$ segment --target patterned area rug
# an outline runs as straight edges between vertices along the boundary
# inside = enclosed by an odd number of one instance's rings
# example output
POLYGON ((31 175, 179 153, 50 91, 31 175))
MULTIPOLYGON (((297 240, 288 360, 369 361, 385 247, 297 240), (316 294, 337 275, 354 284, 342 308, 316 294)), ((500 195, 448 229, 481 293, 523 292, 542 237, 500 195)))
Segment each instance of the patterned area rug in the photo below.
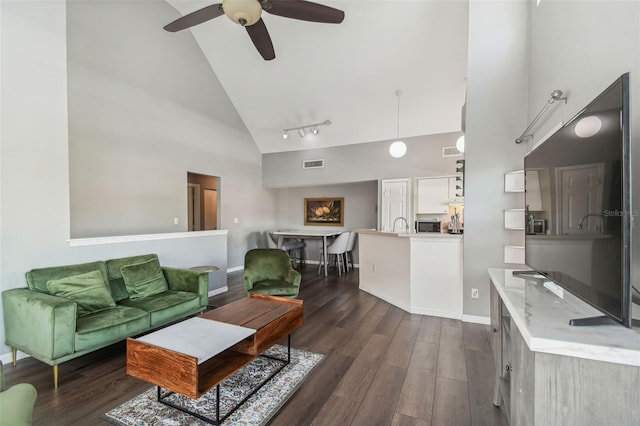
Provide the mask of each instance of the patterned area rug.
MULTIPOLYGON (((324 355, 291 348, 291 362, 252 396, 221 424, 225 426, 238 425, 249 426, 266 424, 295 392, 319 363, 324 359, 324 355)), ((160 425, 167 426, 199 426, 209 424, 201 420, 157 401, 157 388, 154 386, 147 391, 106 413, 102 418, 117 425, 134 426, 160 425)), ((271 373, 279 368, 283 364, 268 358, 258 357, 222 383, 220 387, 220 402, 221 418, 235 405, 247 396, 256 385, 263 382, 271 373)), ((170 396, 171 401, 201 415, 215 419, 216 393, 214 388, 196 401, 176 393, 170 396)), ((276 345, 264 353, 282 359, 287 359, 287 346, 276 345)))

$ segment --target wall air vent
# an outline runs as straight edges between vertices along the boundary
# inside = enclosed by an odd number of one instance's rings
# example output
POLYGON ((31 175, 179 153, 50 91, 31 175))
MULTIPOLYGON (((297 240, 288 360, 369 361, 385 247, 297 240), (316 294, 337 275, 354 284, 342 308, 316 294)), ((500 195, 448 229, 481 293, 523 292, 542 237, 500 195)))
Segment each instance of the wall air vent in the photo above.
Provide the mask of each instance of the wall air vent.
POLYGON ((462 152, 458 150, 455 146, 450 146, 452 147, 443 147, 442 152, 442 157, 447 157, 462 156, 462 152))
POLYGON ((323 168, 324 166, 324 159, 321 159, 317 160, 304 160, 303 163, 303 169, 308 169, 323 168))

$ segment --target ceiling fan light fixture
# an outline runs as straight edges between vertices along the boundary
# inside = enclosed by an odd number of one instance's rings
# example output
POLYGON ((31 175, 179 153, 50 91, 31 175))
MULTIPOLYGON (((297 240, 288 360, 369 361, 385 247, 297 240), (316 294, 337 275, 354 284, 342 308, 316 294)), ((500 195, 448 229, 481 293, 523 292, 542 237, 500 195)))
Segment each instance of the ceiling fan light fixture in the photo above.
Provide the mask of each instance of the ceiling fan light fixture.
POLYGON ((319 132, 318 128, 314 126, 314 127, 311 128, 311 132, 313 135, 317 135, 319 132))
POLYGON ((282 138, 283 140, 287 140, 289 136, 289 133, 286 131, 285 130, 282 134, 282 138))
POLYGON ((222 5, 222 9, 227 17, 234 22, 242 26, 250 26, 256 23, 261 18, 262 8, 258 0, 223 0, 222 5))
POLYGON ((306 134, 306 132, 304 128, 299 128, 298 131, 298 133, 301 138, 305 136, 306 134))

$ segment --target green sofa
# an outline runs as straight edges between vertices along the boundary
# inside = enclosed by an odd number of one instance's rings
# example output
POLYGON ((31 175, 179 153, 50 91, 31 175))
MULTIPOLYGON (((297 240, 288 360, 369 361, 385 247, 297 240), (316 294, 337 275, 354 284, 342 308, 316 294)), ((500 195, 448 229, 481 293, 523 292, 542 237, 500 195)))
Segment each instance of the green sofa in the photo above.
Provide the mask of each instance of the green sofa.
POLYGON ((160 266, 157 254, 142 255, 81 264, 33 269, 26 273, 27 288, 15 288, 2 292, 6 344, 12 348, 14 365, 17 349, 54 367, 54 387, 58 386, 58 364, 147 331, 204 311, 208 300, 208 273, 160 266))
POLYGON ((3 364, 0 360, 0 425, 7 426, 32 426, 33 412, 37 396, 37 392, 34 386, 28 383, 20 383, 12 386, 5 389, 3 364))

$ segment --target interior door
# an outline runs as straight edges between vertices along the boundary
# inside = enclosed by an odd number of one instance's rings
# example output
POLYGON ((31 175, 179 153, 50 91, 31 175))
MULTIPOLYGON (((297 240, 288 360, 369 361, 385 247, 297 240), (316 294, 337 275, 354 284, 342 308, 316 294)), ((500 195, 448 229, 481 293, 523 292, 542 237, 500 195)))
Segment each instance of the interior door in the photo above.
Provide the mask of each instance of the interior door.
POLYGON ((200 185, 198 184, 189 183, 187 189, 187 196, 188 200, 187 204, 188 212, 187 216, 188 218, 188 231, 197 231, 201 230, 200 211, 200 185))
POLYGON ((599 233, 603 231, 604 219, 602 215, 602 200, 604 163, 570 167, 560 167, 556 169, 556 179, 558 191, 558 212, 559 234, 566 234, 570 235, 599 233))
POLYGON ((204 230, 213 230, 217 229, 217 190, 213 189, 204 189, 204 230))
POLYGON ((381 230, 386 231, 392 231, 394 220, 401 216, 407 220, 407 225, 402 221, 396 222, 396 230, 400 229, 404 230, 405 226, 412 227, 411 222, 409 201, 410 199, 410 180, 408 179, 399 179, 383 180, 381 184, 381 230))

